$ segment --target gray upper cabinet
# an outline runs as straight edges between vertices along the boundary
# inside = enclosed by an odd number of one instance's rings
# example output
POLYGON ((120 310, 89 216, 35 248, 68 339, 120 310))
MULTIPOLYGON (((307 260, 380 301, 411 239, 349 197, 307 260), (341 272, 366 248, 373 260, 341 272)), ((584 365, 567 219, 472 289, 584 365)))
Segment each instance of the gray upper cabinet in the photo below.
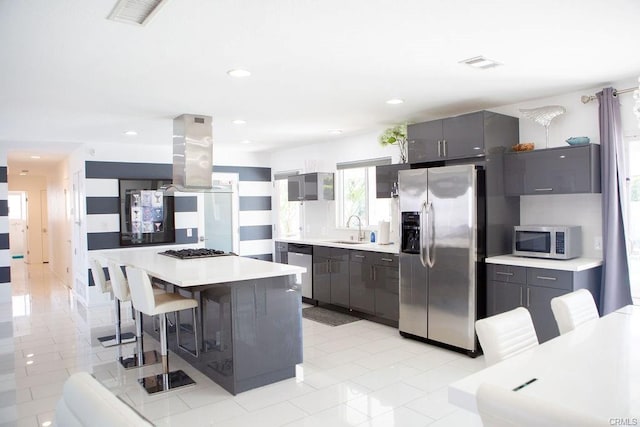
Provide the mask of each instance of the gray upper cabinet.
POLYGON ((334 173, 321 173, 317 172, 315 173, 301 174, 288 177, 288 201, 301 201, 324 200, 334 200, 334 173))
POLYGON ((402 164, 395 164, 379 166, 376 166, 376 198, 388 198, 397 197, 398 193, 398 171, 401 170, 409 169, 410 165, 407 163, 402 164))
POLYGON ((487 111, 480 111, 459 116, 410 125, 408 127, 408 157, 411 164, 475 157, 486 155, 495 147, 508 147, 518 142, 519 136, 519 123, 517 118, 487 111))
POLYGON ((505 194, 513 196, 526 195, 589 193, 600 193, 600 146, 596 144, 562 147, 530 151, 531 152, 507 153, 504 157, 504 178, 505 194))

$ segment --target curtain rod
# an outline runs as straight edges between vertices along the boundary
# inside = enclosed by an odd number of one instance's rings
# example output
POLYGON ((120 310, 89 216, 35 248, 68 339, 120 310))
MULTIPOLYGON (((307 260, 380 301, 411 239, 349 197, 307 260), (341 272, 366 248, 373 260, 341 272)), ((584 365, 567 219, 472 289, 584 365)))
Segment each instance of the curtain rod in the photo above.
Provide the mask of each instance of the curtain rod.
MULTIPOLYGON (((632 92, 636 90, 638 90, 639 89, 635 87, 633 88, 629 88, 621 90, 614 90, 614 95, 617 95, 632 92)), ((583 95, 581 98, 582 103, 586 104, 592 101, 597 99, 597 96, 593 95, 589 96, 583 95)))

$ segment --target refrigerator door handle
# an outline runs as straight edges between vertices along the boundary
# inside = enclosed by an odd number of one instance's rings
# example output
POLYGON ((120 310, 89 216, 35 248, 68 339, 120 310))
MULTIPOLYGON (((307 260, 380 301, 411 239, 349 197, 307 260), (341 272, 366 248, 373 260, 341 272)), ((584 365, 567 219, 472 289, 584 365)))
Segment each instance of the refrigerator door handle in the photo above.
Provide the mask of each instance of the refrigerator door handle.
POLYGON ((427 263, 425 259, 425 229, 426 231, 425 221, 427 214, 427 202, 423 201, 420 212, 420 225, 419 238, 420 256, 420 260, 423 267, 427 267, 427 263))
POLYGON ((435 262, 435 212, 433 207, 433 203, 429 202, 426 208, 428 213, 427 214, 427 225, 431 224, 431 226, 428 230, 428 240, 426 246, 426 259, 425 263, 431 268, 434 266, 435 262))

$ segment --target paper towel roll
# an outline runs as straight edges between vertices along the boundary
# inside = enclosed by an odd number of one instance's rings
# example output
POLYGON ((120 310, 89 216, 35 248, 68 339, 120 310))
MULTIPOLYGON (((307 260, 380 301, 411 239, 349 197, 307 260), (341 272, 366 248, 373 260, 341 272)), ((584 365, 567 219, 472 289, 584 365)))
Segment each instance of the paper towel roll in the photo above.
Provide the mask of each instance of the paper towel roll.
POLYGON ((377 238, 378 244, 388 244, 390 243, 389 238, 390 240, 390 222, 386 221, 380 221, 378 225, 378 234, 377 238))

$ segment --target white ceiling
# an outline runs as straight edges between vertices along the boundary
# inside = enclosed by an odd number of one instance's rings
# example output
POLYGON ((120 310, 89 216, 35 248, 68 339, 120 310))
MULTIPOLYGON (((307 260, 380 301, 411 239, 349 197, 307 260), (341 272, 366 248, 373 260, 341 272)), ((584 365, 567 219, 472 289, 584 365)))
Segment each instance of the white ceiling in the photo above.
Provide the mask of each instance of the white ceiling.
POLYGON ((328 129, 343 129, 342 138, 403 121, 419 121, 592 87, 640 74, 636 30, 640 17, 640 0, 541 0, 533 1, 493 0, 170 0, 145 28, 106 20, 116 0, 0 0, 0 142, 17 148, 10 156, 48 149, 54 152, 68 149, 78 143, 134 142, 148 144, 171 144, 172 118, 183 113, 212 115, 215 144, 235 145, 245 150, 270 150, 331 139, 328 129), (489 70, 475 70, 458 62, 481 54, 505 65, 489 70), (251 78, 233 79, 225 72, 238 66, 252 71, 251 78), (386 105, 385 100, 397 97, 406 100, 402 105, 386 105), (140 133, 135 137, 124 136, 122 132, 133 129, 140 133), (241 126, 230 123, 238 118, 248 121, 241 126))

